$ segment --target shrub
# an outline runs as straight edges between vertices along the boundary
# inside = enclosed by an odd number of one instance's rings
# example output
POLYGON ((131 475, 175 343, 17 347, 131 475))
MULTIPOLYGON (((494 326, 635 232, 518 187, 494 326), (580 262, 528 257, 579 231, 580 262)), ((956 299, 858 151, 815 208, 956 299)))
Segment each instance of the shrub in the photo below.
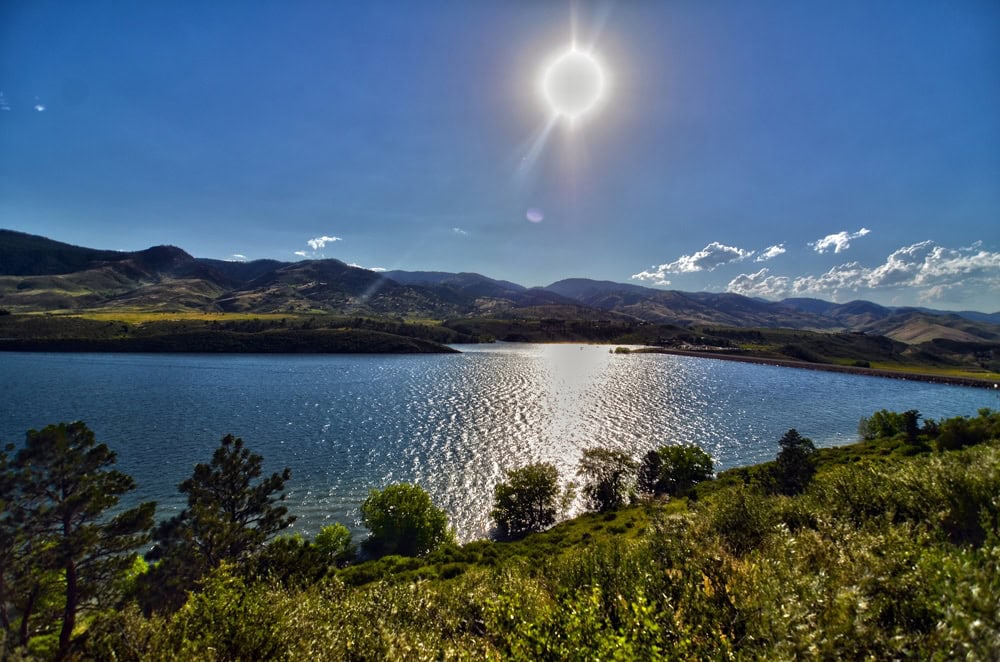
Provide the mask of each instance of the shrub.
POLYGON ((352 541, 352 535, 349 529, 342 524, 336 523, 329 525, 323 526, 315 537, 314 544, 324 560, 333 565, 344 566, 355 557, 356 549, 352 541))
POLYGON ((558 469, 551 463, 535 463, 507 472, 506 481, 497 484, 494 491, 494 506, 491 515, 496 523, 500 537, 521 537, 531 532, 543 531, 555 523, 561 507, 558 469))
POLYGON ((696 445, 673 445, 661 447, 658 451, 662 461, 659 479, 656 486, 656 491, 676 496, 686 495, 697 483, 707 480, 712 477, 714 467, 711 457, 696 445))
POLYGON ((815 457, 816 449, 811 440, 803 437, 794 429, 790 429, 779 441, 780 450, 777 457, 774 473, 777 488, 782 494, 791 495, 801 493, 812 478, 815 472, 815 457))
POLYGON ((627 505, 632 498, 634 485, 634 474, 637 464, 625 453, 605 448, 592 448, 584 451, 583 456, 580 461, 578 474, 586 479, 582 488, 588 507, 599 512, 604 512, 627 505))
POLYGON ((421 556, 434 550, 440 545, 453 539, 453 535, 448 528, 447 514, 433 504, 427 492, 418 486, 409 484, 395 484, 381 490, 372 490, 360 507, 363 523, 371 532, 371 536, 362 543, 363 548, 371 557, 379 557, 391 554, 406 556, 421 556))

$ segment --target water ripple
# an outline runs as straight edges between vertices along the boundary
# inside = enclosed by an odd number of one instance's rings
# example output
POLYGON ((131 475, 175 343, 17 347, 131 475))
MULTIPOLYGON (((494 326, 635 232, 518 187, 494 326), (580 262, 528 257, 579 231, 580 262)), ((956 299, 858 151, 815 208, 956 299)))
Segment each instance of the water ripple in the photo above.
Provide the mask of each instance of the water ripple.
POLYGON ((157 499, 165 516, 183 506, 175 486, 189 476, 194 463, 207 460, 223 434, 231 431, 264 456, 267 471, 292 467, 288 506, 301 517, 296 527, 309 535, 331 520, 348 523, 360 533, 358 507, 370 489, 405 480, 420 483, 447 512, 463 541, 486 535, 493 488, 506 471, 532 461, 552 461, 569 480, 584 448, 596 445, 615 447, 637 457, 660 444, 695 442, 711 453, 720 469, 773 458, 779 437, 792 426, 822 446, 852 442, 858 419, 876 409, 917 409, 931 417, 974 414, 979 407, 998 408, 997 395, 983 390, 664 355, 614 355, 602 346, 501 344, 462 347, 464 354, 435 356, 221 356, 5 354, 0 362, 0 391, 10 395, 0 402, 0 440, 18 440, 27 429, 65 420, 85 419, 100 439, 119 452, 120 467, 138 480, 137 499, 157 499))

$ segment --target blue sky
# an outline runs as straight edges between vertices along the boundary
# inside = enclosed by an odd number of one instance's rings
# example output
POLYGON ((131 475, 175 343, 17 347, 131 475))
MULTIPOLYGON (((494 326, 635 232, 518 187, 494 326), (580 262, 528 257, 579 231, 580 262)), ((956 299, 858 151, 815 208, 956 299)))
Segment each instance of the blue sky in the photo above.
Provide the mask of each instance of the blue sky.
POLYGON ((330 256, 367 267, 472 271, 533 286, 578 275, 683 290, 731 291, 773 298, 800 296, 951 308, 1000 309, 1000 4, 991 0, 946 2, 470 2, 126 2, 6 0, 0 8, 0 226, 94 247, 128 249, 173 243, 200 257, 297 260, 304 256, 330 256), (606 71, 608 86, 599 106, 573 123, 559 121, 540 139, 552 116, 536 84, 544 65, 575 37, 581 49, 591 49, 606 71))

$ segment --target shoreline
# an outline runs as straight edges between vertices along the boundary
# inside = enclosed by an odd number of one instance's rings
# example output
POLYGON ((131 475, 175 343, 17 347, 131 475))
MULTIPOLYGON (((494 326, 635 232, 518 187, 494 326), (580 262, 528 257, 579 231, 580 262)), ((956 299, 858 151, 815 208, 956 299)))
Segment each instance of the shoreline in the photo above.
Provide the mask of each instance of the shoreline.
POLYGON ((994 380, 931 374, 927 373, 898 371, 831 364, 822 364, 791 360, 690 350, 682 350, 654 347, 648 347, 638 350, 631 350, 631 353, 654 353, 733 361, 739 362, 831 372, 847 373, 865 376, 897 379, 989 389, 998 389, 998 382, 994 380))

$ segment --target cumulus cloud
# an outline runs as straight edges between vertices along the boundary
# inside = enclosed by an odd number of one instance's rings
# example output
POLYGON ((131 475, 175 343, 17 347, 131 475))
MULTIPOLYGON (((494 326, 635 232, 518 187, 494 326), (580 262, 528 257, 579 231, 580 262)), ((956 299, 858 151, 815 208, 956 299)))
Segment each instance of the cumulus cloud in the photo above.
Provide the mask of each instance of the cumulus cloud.
POLYGON ((832 248, 834 253, 840 253, 850 248, 851 241, 865 236, 870 233, 869 229, 863 227, 856 232, 850 233, 843 231, 833 234, 828 235, 814 242, 809 242, 809 246, 813 247, 816 252, 821 254, 832 248))
POLYGON ((299 250, 301 251, 294 251, 294 254, 301 257, 305 258, 309 256, 307 252, 303 251, 299 250))
POLYGON ((249 259, 245 255, 239 254, 232 254, 226 261, 241 262, 245 262, 249 259))
POLYGON ((754 261, 757 262, 762 262, 767 261, 783 254, 787 251, 786 250, 783 243, 771 246, 763 250, 754 261))
POLYGON ((327 243, 342 241, 341 238, 333 236, 327 236, 323 236, 317 237, 307 240, 307 244, 311 247, 313 251, 317 251, 325 247, 327 243))
POLYGON ((356 263, 349 263, 348 266, 367 270, 375 272, 384 272, 388 270, 386 268, 378 267, 366 267, 356 263))
POLYGON ((465 230, 461 228, 457 227, 453 227, 452 230, 455 233, 463 236, 467 236, 469 233, 465 230))
POLYGON ((632 275, 631 278, 637 280, 653 281, 656 285, 665 285, 670 283, 666 278, 666 274, 690 273, 705 271, 713 271, 720 266, 729 263, 744 260, 754 255, 754 251, 746 250, 737 247, 727 246, 718 242, 712 242, 703 249, 691 255, 683 255, 673 262, 651 267, 650 271, 645 271, 632 275))
POLYGON ((806 275, 794 278, 770 276, 766 268, 752 274, 740 274, 729 283, 727 291, 746 295, 779 298, 786 296, 828 296, 836 300, 842 295, 867 290, 901 288, 914 288, 922 301, 955 296, 971 287, 1000 288, 1000 253, 983 249, 980 241, 966 247, 948 248, 931 241, 923 241, 896 249, 877 267, 866 267, 857 262, 850 262, 835 266, 820 275, 806 275))
POLYGON ((783 276, 775 276, 769 275, 769 268, 761 268, 758 272, 751 274, 741 274, 729 282, 726 291, 753 297, 762 297, 774 299, 783 298, 788 292, 790 278, 783 276))

